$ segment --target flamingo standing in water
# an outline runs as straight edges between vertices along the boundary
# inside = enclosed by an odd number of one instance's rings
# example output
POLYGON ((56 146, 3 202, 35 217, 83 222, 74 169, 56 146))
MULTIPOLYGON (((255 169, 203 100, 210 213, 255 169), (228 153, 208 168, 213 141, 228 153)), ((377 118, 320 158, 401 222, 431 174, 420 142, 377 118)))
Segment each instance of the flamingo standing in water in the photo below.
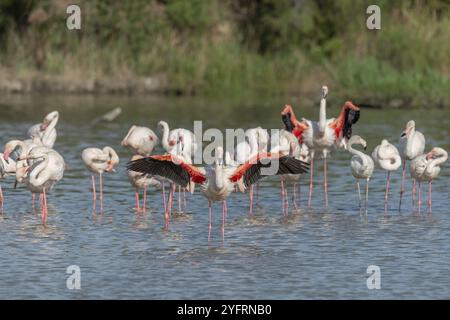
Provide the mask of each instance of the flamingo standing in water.
POLYGON ((223 156, 223 149, 219 146, 216 150, 215 165, 207 168, 200 168, 193 165, 185 163, 181 158, 173 155, 157 155, 148 157, 131 162, 127 165, 127 169, 139 172, 163 176, 169 179, 175 183, 185 187, 192 181, 202 185, 202 191, 204 195, 208 200, 209 208, 209 225, 208 240, 210 238, 212 211, 212 203, 218 201, 222 201, 222 237, 224 240, 224 226, 227 209, 226 199, 235 187, 233 186, 241 180, 246 188, 255 183, 263 177, 262 168, 271 167, 275 160, 278 169, 271 174, 299 174, 307 171, 307 165, 301 161, 287 156, 279 156, 281 154, 261 153, 238 167, 230 167, 224 165, 223 156))
MULTIPOLYGON (((16 171, 16 161, 14 160, 10 157, 9 159, 5 160, 2 153, 0 153, 0 179, 2 179, 8 176, 15 175, 16 171)), ((0 201, 1 211, 3 214, 4 200, 3 191, 1 185, 0 186, 0 201)))
POLYGON ((374 162, 371 157, 358 150, 353 149, 352 145, 358 144, 363 146, 365 151, 367 147, 367 142, 358 135, 354 135, 349 139, 347 149, 353 156, 351 159, 351 170, 352 174, 356 180, 357 184, 357 188, 359 197, 359 205, 361 209, 361 195, 360 188, 359 179, 366 179, 365 205, 365 209, 366 215, 368 208, 368 199, 369 181, 373 173, 374 167, 374 162))
MULTIPOLYGON (((280 130, 279 132, 275 132, 271 137, 271 152, 274 153, 279 152, 282 156, 289 155, 306 163, 310 162, 308 149, 305 144, 300 145, 296 136, 286 130, 280 130)), ((288 193, 288 182, 293 182, 293 202, 295 210, 298 210, 297 201, 297 183, 300 177, 299 174, 285 174, 280 176, 281 187, 282 213, 287 215, 289 206, 288 193)))
POLYGON ((412 160, 410 164, 410 171, 411 175, 414 179, 418 181, 418 207, 419 213, 421 208, 421 181, 428 181, 428 208, 431 213, 432 202, 431 193, 431 187, 432 181, 439 176, 440 170, 440 165, 447 161, 448 157, 448 153, 444 149, 436 147, 426 154, 419 155, 412 160))
POLYGON ((50 148, 54 148, 53 147, 57 137, 57 133, 55 128, 58 122, 59 118, 59 111, 53 111, 46 115, 42 123, 37 124, 32 126, 28 131, 28 135, 32 140, 35 144, 43 146, 50 148))
MULTIPOLYGON (((192 158, 195 154, 198 148, 198 146, 195 140, 195 136, 193 132, 183 128, 179 128, 170 130, 167 121, 159 121, 158 126, 159 129, 162 133, 161 144, 168 154, 181 156, 188 163, 192 163, 192 158)), ((185 188, 182 189, 179 185, 178 192, 178 208, 181 212, 181 191, 183 191, 183 195, 184 211, 187 205, 185 188)), ((172 201, 175 191, 175 186, 171 185, 169 193, 168 205, 165 205, 165 210, 171 210, 172 206, 172 201)), ((164 180, 163 183, 163 196, 165 200, 165 193, 164 180)), ((193 185, 190 185, 190 191, 193 192, 193 185)))
POLYGON ((26 160, 27 165, 20 170, 16 170, 16 178, 18 182, 23 182, 28 189, 34 194, 39 193, 40 195, 42 215, 41 216, 42 222, 45 226, 47 219, 48 212, 47 203, 47 194, 59 180, 61 180, 63 176, 65 168, 65 162, 62 156, 56 151, 50 148, 41 146, 32 149, 25 158, 21 158, 20 160, 26 160))
POLYGON ((313 121, 305 119, 301 121, 297 120, 291 105, 286 105, 281 113, 283 121, 287 130, 294 133, 295 136, 298 137, 300 144, 305 143, 309 149, 311 161, 309 191, 308 205, 310 208, 312 199, 313 181, 314 159, 316 153, 321 153, 324 160, 324 181, 323 185, 324 189, 325 206, 328 206, 327 162, 327 157, 333 147, 341 147, 346 148, 348 139, 350 138, 352 131, 352 125, 358 121, 360 112, 360 108, 354 105, 352 102, 348 101, 344 104, 338 117, 329 119, 326 118, 326 99, 328 92, 328 87, 322 86, 322 98, 320 102, 319 121, 313 121))
MULTIPOLYGON (((99 174, 100 194, 100 209, 103 213, 103 191, 102 174, 115 171, 114 168, 119 162, 119 158, 116 152, 111 147, 107 146, 102 149, 96 148, 87 148, 82 151, 82 159, 86 166, 89 171, 99 174)), ((95 213, 96 202, 95 179, 94 174, 92 174, 92 181, 93 203, 93 210, 95 213)))
POLYGON ((144 127, 133 125, 129 130, 127 134, 122 141, 121 145, 131 150, 133 154, 137 154, 143 156, 147 156, 151 154, 153 150, 158 144, 159 140, 155 133, 151 129, 144 127))
MULTIPOLYGON (((401 211, 402 198, 404 191, 404 184, 406 168, 406 160, 412 160, 420 155, 424 154, 425 144, 425 139, 424 135, 420 132, 415 130, 415 120, 411 120, 407 122, 405 129, 402 133, 399 140, 399 150, 402 161, 403 168, 402 173, 402 177, 400 194, 399 207, 399 211, 401 211)), ((414 208, 414 203, 415 187, 416 181, 413 177, 412 200, 413 206, 414 208)))
POLYGON ((397 170, 401 165, 401 158, 398 149, 394 145, 390 143, 385 139, 383 139, 380 145, 376 146, 372 153, 372 157, 377 167, 387 171, 387 175, 385 195, 385 212, 387 212, 388 199, 389 191, 390 179, 390 175, 391 171, 397 170))
MULTIPOLYGON (((131 184, 135 189, 136 212, 139 216, 140 211, 139 198, 139 191, 143 189, 143 198, 142 213, 145 214, 146 210, 147 190, 149 186, 152 186, 161 189, 162 186, 160 181, 156 178, 148 175, 149 174, 144 174, 137 172, 131 171, 127 171, 128 180, 129 180, 131 184)), ((130 161, 133 161, 144 158, 142 155, 133 155, 130 161)))

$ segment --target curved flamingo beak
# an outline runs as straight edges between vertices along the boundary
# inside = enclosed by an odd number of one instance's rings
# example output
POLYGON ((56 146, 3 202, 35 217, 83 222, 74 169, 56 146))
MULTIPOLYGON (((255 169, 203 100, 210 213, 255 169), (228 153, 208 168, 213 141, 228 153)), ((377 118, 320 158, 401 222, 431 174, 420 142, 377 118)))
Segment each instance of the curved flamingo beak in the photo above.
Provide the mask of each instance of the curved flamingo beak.
POLYGON ((45 122, 40 125, 40 130, 43 131, 47 128, 49 124, 45 122))
POLYGON ((10 150, 5 150, 3 154, 3 158, 6 162, 7 161, 11 152, 10 150))

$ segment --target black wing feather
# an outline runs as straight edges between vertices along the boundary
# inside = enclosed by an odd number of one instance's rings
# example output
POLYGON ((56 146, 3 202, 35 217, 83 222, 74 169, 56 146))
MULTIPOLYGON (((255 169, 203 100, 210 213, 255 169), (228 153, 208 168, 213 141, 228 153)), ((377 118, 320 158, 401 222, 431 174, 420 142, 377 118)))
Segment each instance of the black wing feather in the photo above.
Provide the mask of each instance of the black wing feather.
MULTIPOLYGON (((308 172, 309 164, 305 162, 290 156, 284 156, 277 159, 271 161, 278 161, 279 163, 278 169, 275 175, 290 174, 300 174, 308 172)), ((261 174, 261 168, 271 166, 271 162, 265 163, 267 162, 262 163, 258 159, 258 162, 253 165, 244 173, 243 177, 243 181, 246 187, 248 187, 266 176, 261 174)))
POLYGON ((179 185, 186 188, 190 180, 189 173, 181 166, 169 161, 160 160, 149 157, 130 161, 127 165, 127 170, 132 171, 139 172, 144 174, 157 175, 166 178, 179 185))
POLYGON ((352 134, 352 125, 356 123, 359 119, 360 115, 360 111, 359 110, 355 110, 348 108, 345 112, 345 118, 343 132, 343 137, 349 139, 351 139, 350 138, 352 134))

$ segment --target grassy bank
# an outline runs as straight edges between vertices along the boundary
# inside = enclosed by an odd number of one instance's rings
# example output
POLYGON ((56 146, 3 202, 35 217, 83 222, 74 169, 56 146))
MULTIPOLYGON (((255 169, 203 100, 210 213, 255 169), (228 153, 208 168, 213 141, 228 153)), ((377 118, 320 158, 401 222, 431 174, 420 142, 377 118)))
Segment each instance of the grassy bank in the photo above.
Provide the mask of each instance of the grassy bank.
POLYGON ((337 98, 352 99, 366 103, 387 106, 446 106, 450 104, 450 4, 446 0, 423 1, 376 1, 381 8, 381 30, 369 31, 366 27, 366 7, 374 1, 278 0, 246 1, 242 0, 203 0, 117 1, 77 1, 82 11, 82 30, 70 31, 65 28, 66 8, 70 1, 62 0, 2 0, 0 4, 0 90, 15 91, 108 92, 133 93, 157 92, 167 94, 256 95, 316 95, 322 83, 328 84, 337 98))

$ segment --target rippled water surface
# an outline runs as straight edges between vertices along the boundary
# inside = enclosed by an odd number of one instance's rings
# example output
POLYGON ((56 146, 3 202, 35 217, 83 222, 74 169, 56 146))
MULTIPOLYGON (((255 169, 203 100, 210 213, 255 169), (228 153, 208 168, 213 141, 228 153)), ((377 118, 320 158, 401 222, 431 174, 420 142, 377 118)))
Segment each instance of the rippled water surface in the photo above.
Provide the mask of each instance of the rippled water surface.
MULTIPOLYGON (((208 245, 208 225, 207 202, 199 192, 188 197, 188 212, 171 218, 169 231, 163 229, 163 212, 160 192, 153 190, 149 193, 150 212, 138 221, 134 207, 134 195, 126 177, 125 165, 131 155, 119 143, 132 124, 144 125, 155 129, 158 121, 164 118, 171 126, 193 128, 193 120, 203 120, 204 128, 246 128, 259 125, 269 128, 280 128, 280 108, 286 101, 236 103, 211 99, 160 98, 25 96, 2 96, 0 100, 0 122, 1 144, 13 138, 23 138, 29 126, 40 121, 46 112, 57 109, 61 112, 56 148, 66 159, 68 166, 64 178, 49 194, 49 215, 47 228, 41 227, 39 211, 32 212, 30 193, 22 187, 13 190, 13 179, 9 178, 1 181, 5 198, 4 213, 0 217, 0 298, 161 298, 264 298, 269 299, 354 298, 358 299, 387 298, 450 298, 450 248, 449 175, 448 165, 444 166, 440 178, 433 183, 433 212, 429 215, 424 206, 420 214, 411 212, 411 181, 407 181, 403 214, 397 212, 400 171, 393 173, 390 211, 385 215, 383 200, 385 172, 376 171, 370 185, 370 205, 367 217, 360 214, 355 185, 349 169, 350 155, 341 151, 333 153, 329 163, 329 209, 323 209, 322 166, 318 161, 316 168, 313 208, 305 209, 308 178, 301 179, 301 209, 284 218, 281 211, 279 181, 273 180, 262 181, 255 214, 250 218, 247 213, 248 198, 246 194, 232 194, 229 199, 229 210, 224 243, 221 234, 221 206, 214 205, 212 239, 208 245), (103 214, 93 214, 91 209, 90 178, 79 157, 84 147, 110 145, 119 152, 121 162, 117 172, 104 178, 105 209, 103 214), (66 289, 66 267, 77 264, 81 269, 81 290, 66 289), (368 290, 366 269, 370 264, 381 267, 381 290, 368 290), (115 107, 122 107, 123 112, 117 120, 111 123, 92 125, 91 120, 115 107)), ((427 149, 438 145, 449 150, 450 112, 438 109, 405 111, 406 110, 363 110, 354 132, 366 138, 369 152, 384 137, 395 143, 407 120, 416 118, 417 126, 427 137, 427 149)), ((317 118, 319 108, 305 107, 293 100, 296 113, 309 118, 317 118)), ((339 106, 330 104, 329 116, 338 114, 339 106)), ((425 198, 426 187, 422 186, 425 198)))

